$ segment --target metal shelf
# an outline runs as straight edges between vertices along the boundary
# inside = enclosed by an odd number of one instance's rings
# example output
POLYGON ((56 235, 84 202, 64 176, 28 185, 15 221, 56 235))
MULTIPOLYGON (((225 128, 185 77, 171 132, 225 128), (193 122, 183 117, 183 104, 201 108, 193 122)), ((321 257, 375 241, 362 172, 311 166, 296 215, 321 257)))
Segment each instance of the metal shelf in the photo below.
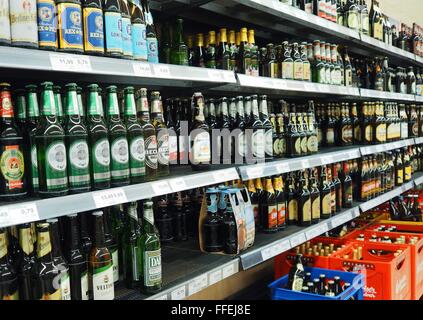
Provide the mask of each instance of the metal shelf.
POLYGON ((417 96, 415 97, 416 101, 416 102, 423 103, 423 96, 417 96))
POLYGON ((25 223, 63 216, 74 213, 89 211, 124 203, 146 199, 158 196, 224 182, 239 179, 238 171, 234 168, 223 169, 197 173, 193 173, 190 168, 182 167, 173 171, 171 176, 157 181, 98 191, 47 199, 29 199, 28 201, 11 204, 2 203, 0 207, 0 228, 25 223))
POLYGON ((373 145, 359 148, 362 156, 366 156, 371 154, 380 153, 392 150, 406 147, 415 144, 415 140, 413 139, 404 139, 406 140, 402 140, 385 144, 373 145))
POLYGON ((381 91, 365 89, 360 89, 360 94, 362 98, 367 98, 385 100, 394 101, 398 101, 415 102, 416 100, 416 96, 414 95, 396 93, 381 91))
POLYGON ((423 137, 417 137, 419 138, 415 138, 415 143, 416 145, 421 144, 423 144, 423 137))

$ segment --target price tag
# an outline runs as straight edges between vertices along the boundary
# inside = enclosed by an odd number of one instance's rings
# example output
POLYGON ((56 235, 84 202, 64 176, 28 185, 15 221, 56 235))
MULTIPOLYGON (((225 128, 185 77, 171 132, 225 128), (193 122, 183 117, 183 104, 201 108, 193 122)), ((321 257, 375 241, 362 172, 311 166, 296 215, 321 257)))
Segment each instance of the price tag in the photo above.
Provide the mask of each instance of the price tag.
POLYGON ((278 243, 270 247, 263 249, 261 252, 263 260, 264 261, 268 260, 290 249, 291 248, 290 243, 289 241, 285 241, 278 243))
POLYGON ((156 64, 154 65, 153 66, 155 75, 158 77, 168 78, 171 76, 170 71, 170 70, 169 66, 166 65, 156 64))
POLYGON ((285 252, 291 249, 290 241, 288 240, 284 240, 286 241, 280 242, 274 246, 274 251, 277 253, 274 255, 277 255, 281 253, 285 252))
POLYGON ((234 264, 230 264, 222 269, 222 280, 227 278, 235 274, 235 269, 234 264))
POLYGON ((377 145, 375 149, 376 149, 376 152, 384 152, 386 149, 386 145, 377 145))
POLYGON ((290 171, 289 163, 287 162, 286 162, 276 165, 276 169, 279 174, 285 173, 290 171))
POLYGON ((177 179, 173 179, 169 180, 169 183, 173 192, 178 192, 184 190, 188 189, 187 188, 185 181, 183 178, 175 178, 177 179))
POLYGON ((309 168, 310 166, 309 160, 301 160, 301 165, 303 169, 309 168))
POLYGON ((152 186, 154 192, 156 196, 162 195, 164 194, 168 194, 172 193, 172 190, 167 181, 165 180, 166 181, 161 181, 153 183, 152 186))
POLYGON ((201 276, 196 278, 191 282, 188 285, 188 294, 189 296, 194 294, 198 292, 207 287, 208 281, 208 279, 207 274, 205 274, 201 276))
POLYGON ((263 168, 259 167, 254 167, 256 168, 248 168, 247 170, 247 174, 249 178, 249 179, 253 179, 258 178, 263 176, 263 168))
POLYGON ((186 296, 186 288, 187 287, 183 286, 171 292, 171 300, 181 300, 185 298, 186 296))
POLYGON ((36 221, 40 220, 36 204, 33 202, 29 203, 25 203, 9 207, 8 211, 9 217, 9 221, 15 224, 27 223, 28 222, 36 221))
POLYGON ((313 84, 305 83, 304 85, 304 89, 307 91, 316 91, 316 86, 313 84))
POLYGON ((216 183, 219 183, 223 181, 226 181, 239 179, 239 176, 235 168, 231 169, 228 169, 228 170, 212 172, 212 174, 213 178, 216 183))
POLYGON ((331 222, 332 228, 335 228, 353 219, 352 212, 348 212, 338 217, 336 217, 332 218, 331 222))
POLYGON ((331 156, 325 156, 321 158, 322 165, 324 165, 328 164, 333 163, 333 157, 331 156))
POLYGON ((7 207, 3 206, 4 207, 0 207, 0 227, 2 227, 9 224, 10 222, 9 215, 9 211, 8 213, 7 207))
POLYGON ((95 192, 92 195, 97 208, 102 208, 128 202, 125 191, 121 188, 115 188, 113 189, 95 192))
POLYGON ((61 54, 50 53, 49 55, 50 59, 50 63, 53 70, 60 71, 83 72, 91 72, 92 68, 90 58, 91 57, 85 56, 61 54))
POLYGON ((301 233, 291 238, 290 241, 291 247, 295 247, 305 242, 306 242, 306 237, 304 233, 301 233))
POLYGON ((220 71, 212 70, 208 70, 208 76, 211 81, 222 82, 223 82, 223 77, 222 73, 220 71))
POLYGON ((154 299, 154 300, 158 301, 159 300, 168 300, 168 299, 167 295, 163 295, 161 296, 160 296, 154 299))
POLYGON ((220 268, 219 270, 212 272, 209 275, 209 284, 210 286, 215 284, 221 281, 222 279, 222 271, 220 268))
POLYGON ((229 82, 231 83, 236 81, 235 76, 236 75, 232 72, 223 72, 223 75, 225 82, 229 82))
POLYGON ((323 234, 328 231, 328 227, 327 223, 324 224, 320 226, 316 227, 306 232, 306 236, 307 240, 310 240, 314 238, 323 234))
POLYGON ((263 261, 266 261, 272 258, 273 257, 272 253, 271 248, 266 248, 262 250, 261 253, 263 261))
POLYGON ((273 80, 273 86, 278 89, 281 90, 287 90, 288 88, 288 83, 284 80, 273 80))
POLYGON ((133 63, 133 69, 136 76, 147 77, 152 77, 152 73, 151 66, 147 63, 133 63))

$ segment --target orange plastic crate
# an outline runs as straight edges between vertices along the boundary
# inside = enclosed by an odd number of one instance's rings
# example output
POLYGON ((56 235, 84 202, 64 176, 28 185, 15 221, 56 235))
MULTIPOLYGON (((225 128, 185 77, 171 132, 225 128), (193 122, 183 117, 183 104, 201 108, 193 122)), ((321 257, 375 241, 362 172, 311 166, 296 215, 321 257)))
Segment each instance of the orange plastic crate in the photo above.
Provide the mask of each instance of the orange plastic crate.
POLYGON ((364 274, 366 278, 366 283, 364 289, 364 300, 410 300, 412 295, 411 276, 411 254, 409 246, 405 245, 400 245, 353 241, 347 247, 333 254, 330 259, 330 269, 352 272, 359 272, 364 274), (352 249, 360 246, 363 248, 363 260, 357 260, 352 259, 352 249), (378 250, 393 251, 393 253, 387 256, 378 256, 370 252, 370 250, 378 250), (395 258, 394 254, 399 249, 403 251, 395 258), (349 259, 344 258, 345 255, 350 255, 349 259))
POLYGON ((372 231, 383 225, 388 228, 392 226, 396 226, 397 230, 396 232, 411 233, 423 233, 423 223, 421 222, 413 222, 399 221, 381 220, 383 221, 378 221, 375 223, 367 227, 366 230, 372 231))

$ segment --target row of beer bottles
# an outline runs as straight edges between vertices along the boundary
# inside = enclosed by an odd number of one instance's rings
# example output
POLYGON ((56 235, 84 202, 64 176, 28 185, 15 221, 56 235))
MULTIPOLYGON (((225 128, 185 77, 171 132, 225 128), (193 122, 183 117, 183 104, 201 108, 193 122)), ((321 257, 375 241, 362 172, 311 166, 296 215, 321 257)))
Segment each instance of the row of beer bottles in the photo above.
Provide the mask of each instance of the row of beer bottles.
POLYGON ((32 0, 17 0, 13 1, 0 1, 0 12, 4 13, 2 17, 2 29, 0 33, 0 43, 16 46, 97 55, 103 55, 148 61, 158 64, 158 43, 154 24, 148 0, 74 0, 70 1, 32 0))
POLYGON ((120 212, 124 217, 119 217, 115 211, 112 215, 109 209, 92 213, 73 214, 59 219, 51 219, 39 224, 24 224, 8 229, 0 229, 1 265, 1 299, 39 300, 110 300, 115 298, 115 285, 124 278, 127 288, 139 288, 146 293, 156 293, 161 287, 161 256, 159 236, 155 227, 152 202, 144 200, 142 218, 138 220, 137 203, 132 203, 126 206, 128 212, 120 212), (90 221, 92 226, 90 233, 90 221))

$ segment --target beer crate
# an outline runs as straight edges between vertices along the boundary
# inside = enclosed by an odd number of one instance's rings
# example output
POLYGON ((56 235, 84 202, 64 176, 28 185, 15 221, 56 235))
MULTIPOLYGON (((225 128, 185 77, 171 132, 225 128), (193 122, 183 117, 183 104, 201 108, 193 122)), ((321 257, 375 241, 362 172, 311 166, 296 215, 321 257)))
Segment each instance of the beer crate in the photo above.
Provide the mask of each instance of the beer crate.
POLYGON ((316 294, 299 292, 286 289, 288 283, 289 275, 287 275, 275 281, 268 286, 272 300, 351 300, 363 300, 364 275, 358 273, 344 272, 331 270, 320 268, 310 268, 306 267, 303 272, 310 272, 312 278, 319 278, 319 274, 325 274, 327 279, 332 279, 338 275, 341 279, 341 285, 347 282, 351 284, 351 286, 336 297, 332 297, 319 295, 316 294))
POLYGON ((351 241, 350 245, 332 255, 330 259, 330 269, 352 272, 357 272, 361 273, 365 276, 364 297, 365 300, 410 300, 412 295, 411 278, 411 254, 409 246, 405 245, 388 244, 358 241, 351 241), (357 249, 358 247, 362 247, 362 260, 357 260, 353 259, 353 249, 357 249), (391 252, 388 256, 380 256, 372 252, 370 252, 380 250, 391 252), (401 250, 402 252, 395 256, 396 250, 401 250), (347 254, 350 257, 346 258, 347 254))
MULTIPOLYGON (((275 257, 274 261, 274 265, 275 279, 278 279, 287 274, 288 274, 295 260, 296 254, 295 247, 289 251, 283 253, 275 257)), ((304 254, 302 258, 303 263, 305 267, 328 268, 329 266, 329 257, 323 256, 316 256, 304 254)), ((345 244, 345 240, 340 240, 336 238, 322 237, 317 237, 309 241, 312 246, 321 243, 325 246, 326 245, 333 244, 337 247, 340 247, 345 244)))
POLYGON ((382 220, 374 223, 367 227, 366 230, 372 231, 383 225, 384 226, 388 228, 394 226, 397 228, 396 232, 403 233, 423 233, 423 222, 418 222, 400 221, 382 220))

